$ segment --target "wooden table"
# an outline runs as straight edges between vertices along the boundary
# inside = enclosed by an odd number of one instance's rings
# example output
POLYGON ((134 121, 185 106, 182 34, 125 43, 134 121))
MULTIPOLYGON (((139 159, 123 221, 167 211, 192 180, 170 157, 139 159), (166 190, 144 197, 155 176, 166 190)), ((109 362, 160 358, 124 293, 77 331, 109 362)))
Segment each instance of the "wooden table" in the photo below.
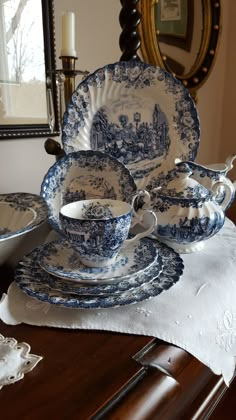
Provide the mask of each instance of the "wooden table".
MULTIPOLYGON (((9 326, 0 321, 0 333, 7 337, 15 337, 19 342, 26 341, 31 345, 31 352, 43 356, 43 360, 30 373, 26 374, 23 380, 2 388, 0 392, 0 418, 6 420, 71 419, 123 419, 141 420, 148 419, 207 419, 221 399, 225 405, 220 405, 212 415, 212 419, 230 419, 235 417, 232 410, 232 417, 227 417, 225 409, 228 392, 222 378, 213 374, 209 369, 184 350, 156 339, 149 337, 103 332, 59 329, 26 325, 9 326)), ((11 280, 2 267, 0 292, 6 291, 11 280), (9 278, 8 282, 2 279, 9 278)))

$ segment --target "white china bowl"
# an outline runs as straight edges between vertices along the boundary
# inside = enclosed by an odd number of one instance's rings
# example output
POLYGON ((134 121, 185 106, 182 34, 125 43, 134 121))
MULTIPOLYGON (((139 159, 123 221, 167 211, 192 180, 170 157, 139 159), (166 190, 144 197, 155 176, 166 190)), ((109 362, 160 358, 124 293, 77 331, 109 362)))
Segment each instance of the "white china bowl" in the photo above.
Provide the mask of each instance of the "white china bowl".
POLYGON ((0 234, 3 239, 17 235, 18 233, 25 229, 28 225, 32 225, 37 215, 33 209, 29 208, 28 209, 17 205, 18 204, 5 202, 0 202, 0 234))
POLYGON ((8 264, 6 265, 14 266, 25 253, 29 252, 33 247, 40 244, 46 237, 49 232, 49 226, 47 223, 48 213, 47 206, 43 198, 37 195, 28 193, 10 193, 8 194, 0 194, 0 264, 8 264))

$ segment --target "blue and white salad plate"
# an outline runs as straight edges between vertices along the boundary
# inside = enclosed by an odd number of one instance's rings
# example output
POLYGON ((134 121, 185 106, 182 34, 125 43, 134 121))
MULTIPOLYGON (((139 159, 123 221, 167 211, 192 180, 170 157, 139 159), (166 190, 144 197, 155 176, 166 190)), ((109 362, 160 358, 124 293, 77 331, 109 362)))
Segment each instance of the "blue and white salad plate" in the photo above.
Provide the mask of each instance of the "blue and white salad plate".
POLYGON ((97 150, 109 153, 127 166, 134 177, 138 188, 145 188, 153 177, 161 173, 167 174, 174 166, 175 158, 191 161, 195 159, 199 144, 200 131, 198 114, 194 103, 188 91, 179 80, 161 68, 138 61, 131 60, 127 62, 118 62, 99 69, 82 81, 74 92, 65 112, 62 125, 62 140, 64 149, 67 154, 80 150, 97 150))
POLYGON ((0 242, 22 235, 36 228, 46 221, 48 216, 48 208, 43 198, 35 194, 19 192, 16 193, 0 194, 0 242))
POLYGON ((144 238, 136 243, 132 244, 121 250, 117 257, 116 262, 110 266, 97 268, 88 267, 82 264, 78 254, 71 246, 68 242, 62 239, 48 243, 42 246, 38 255, 38 263, 44 270, 53 275, 62 278, 75 281, 75 282, 89 284, 97 284, 117 282, 144 271, 156 262, 158 255, 157 249, 152 242, 145 238, 144 238))
POLYGON ((59 212, 62 206, 71 202, 75 201, 98 198, 106 198, 115 199, 131 203, 133 195, 137 192, 137 187, 133 178, 126 166, 113 157, 103 152, 90 150, 86 151, 81 151, 72 153, 62 158, 53 165, 48 171, 43 180, 40 193, 47 203, 49 211, 49 222, 53 229, 59 232, 61 231, 59 217, 59 212))
MULTIPOLYGON (((155 273, 155 264, 149 269, 154 271, 150 275, 149 281, 145 282, 146 275, 142 275, 143 281, 139 287, 134 288, 130 287, 125 291, 121 291, 121 293, 113 293, 112 291, 107 295, 82 296, 54 289, 47 283, 50 277, 52 280, 52 287, 55 281, 55 277, 51 276, 41 268, 37 262, 38 249, 33 251, 20 262, 15 273, 15 280, 19 287, 28 295, 42 301, 70 308, 88 309, 109 308, 119 307, 125 305, 138 303, 159 295, 163 291, 168 289, 178 282, 183 272, 184 265, 182 259, 177 253, 167 246, 157 241, 154 242, 163 263, 161 274, 158 267, 156 277, 155 273)), ((108 287, 113 285, 102 285, 99 287, 108 287)), ((116 283, 112 286, 116 287, 120 283, 116 283)), ((60 279, 57 280, 64 282, 60 279)))
POLYGON ((67 294, 73 294, 81 296, 101 296, 115 294, 119 294, 141 286, 146 283, 159 276, 162 271, 163 265, 162 259, 159 254, 155 261, 155 263, 141 272, 119 279, 119 281, 104 282, 88 283, 73 282, 57 277, 53 276, 46 272, 43 273, 38 261, 39 248, 35 250, 23 259, 21 266, 22 271, 26 266, 32 270, 33 270, 34 276, 41 279, 42 284, 48 287, 52 291, 57 291, 67 294))

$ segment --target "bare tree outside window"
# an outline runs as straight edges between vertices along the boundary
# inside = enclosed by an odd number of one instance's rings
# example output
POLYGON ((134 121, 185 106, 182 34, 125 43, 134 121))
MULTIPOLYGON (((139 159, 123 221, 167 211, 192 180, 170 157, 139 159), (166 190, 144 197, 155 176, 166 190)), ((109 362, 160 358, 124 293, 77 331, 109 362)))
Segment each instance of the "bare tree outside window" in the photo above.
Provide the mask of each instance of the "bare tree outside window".
MULTIPOLYGON (((8 43, 14 34, 14 33, 18 26, 21 18, 21 15, 28 1, 29 0, 20 0, 15 13, 11 20, 10 26, 7 32, 6 37, 6 42, 8 43)), ((15 11, 15 6, 14 9, 15 11)))
MULTIPOLYGON (((32 14, 32 6, 30 14, 26 7, 31 0, 11 0, 11 2, 6 2, 5 9, 6 39, 8 59, 8 64, 9 80, 18 83, 33 80, 45 80, 44 67, 44 61, 43 38, 39 38, 37 35, 37 24, 38 16, 32 14), (35 37, 31 38, 34 33, 35 37)), ((38 3, 41 8, 40 0, 34 0, 34 5, 35 7, 38 3)))
POLYGON ((43 23, 42 4, 42 0, 0 0, 0 108, 0 126, 3 125, 17 123, 23 119, 30 124, 33 119, 45 124, 48 118, 45 65, 43 23))

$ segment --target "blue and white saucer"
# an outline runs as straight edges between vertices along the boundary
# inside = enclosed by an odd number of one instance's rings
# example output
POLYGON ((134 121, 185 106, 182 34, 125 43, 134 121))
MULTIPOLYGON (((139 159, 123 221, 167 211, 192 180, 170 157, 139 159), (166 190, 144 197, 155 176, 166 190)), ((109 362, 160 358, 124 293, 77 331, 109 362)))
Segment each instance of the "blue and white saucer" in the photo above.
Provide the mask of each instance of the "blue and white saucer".
MULTIPOLYGON (((157 241, 150 240, 149 241, 154 243, 163 262, 163 268, 161 274, 159 268, 156 269, 156 264, 149 268, 149 275, 143 274, 139 276, 141 281, 139 287, 133 288, 129 286, 126 290, 120 293, 113 293, 110 288, 110 294, 105 295, 81 296, 77 294, 69 293, 52 288, 56 279, 55 277, 51 276, 40 267, 37 262, 37 256, 39 249, 33 251, 20 262, 15 273, 15 280, 18 285, 26 294, 39 300, 52 304, 59 305, 70 308, 89 309, 110 308, 118 307, 130 304, 135 304, 159 295, 162 291, 167 290, 177 282, 182 274, 184 266, 181 258, 177 253, 167 246, 157 241), (48 284, 50 278, 52 287, 48 284)), ((120 283, 112 285, 100 285, 105 287, 110 286, 117 287, 120 283)), ((94 289, 91 285, 90 289, 94 289)))
POLYGON ((143 271, 152 265, 156 261, 158 253, 157 248, 148 239, 144 238, 139 241, 126 247, 125 249, 121 250, 115 263, 110 266, 99 268, 93 268, 85 266, 81 263, 78 253, 73 249, 69 243, 65 240, 60 239, 43 245, 38 255, 38 263, 44 270, 53 275, 62 278, 75 281, 79 283, 94 284, 110 283, 124 280, 128 277, 143 271))
POLYGON ((139 273, 131 275, 116 282, 106 283, 96 283, 92 284, 72 282, 72 281, 53 276, 48 273, 41 268, 38 263, 38 255, 40 252, 40 248, 37 248, 22 260, 21 267, 22 270, 26 268, 31 270, 37 278, 39 278, 43 285, 47 287, 52 291, 61 292, 65 294, 74 294, 80 296, 101 296, 115 294, 119 294, 139 287, 153 279, 153 276, 158 277, 162 271, 163 265, 162 258, 158 255, 154 264, 139 273))

